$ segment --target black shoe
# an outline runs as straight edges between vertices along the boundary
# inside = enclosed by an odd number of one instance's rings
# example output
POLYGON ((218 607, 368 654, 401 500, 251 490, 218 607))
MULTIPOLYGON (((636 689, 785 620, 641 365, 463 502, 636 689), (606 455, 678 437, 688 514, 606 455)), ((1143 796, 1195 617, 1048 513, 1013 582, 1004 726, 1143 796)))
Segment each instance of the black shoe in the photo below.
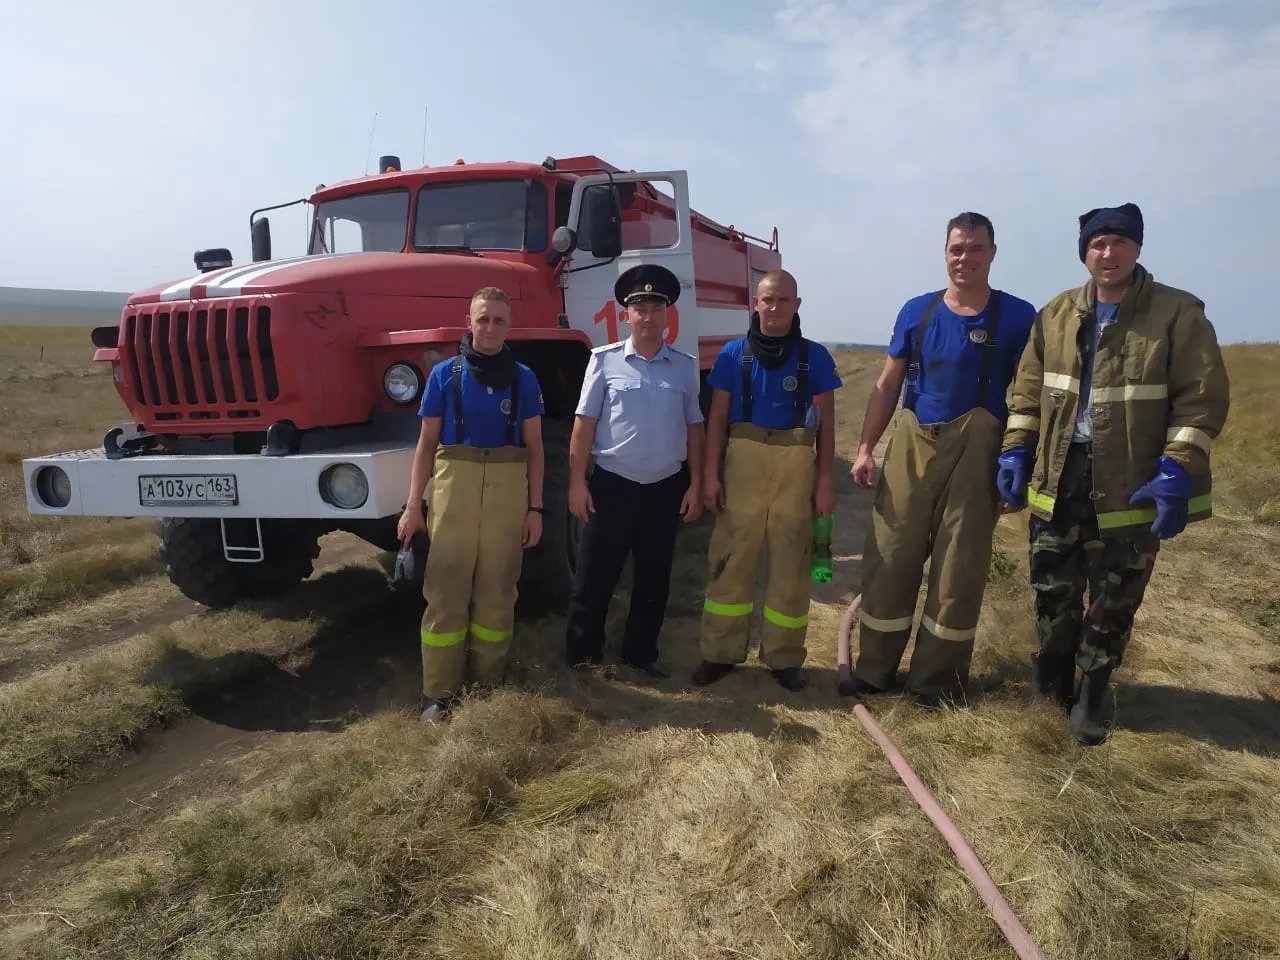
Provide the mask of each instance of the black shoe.
POLYGON ((1041 652, 1032 655, 1033 677, 1033 696, 1040 700, 1056 701, 1064 710, 1071 707, 1075 675, 1075 666, 1074 657, 1069 654, 1048 654, 1041 652))
POLYGON ((923 691, 912 691, 910 695, 914 702, 923 709, 933 711, 940 710, 944 699, 940 693, 932 691, 927 692, 923 691))
POLYGON ((669 679, 670 675, 659 666, 656 660, 644 664, 628 658, 623 658, 624 662, 634 669, 654 679, 659 680, 669 679))
POLYGON ((448 718, 451 713, 451 707, 449 703, 435 698, 423 697, 420 702, 420 722, 427 724, 439 722, 448 718))
POLYGON ((807 684, 807 679, 802 669, 798 667, 776 669, 772 671, 775 680, 783 687, 793 692, 797 692, 805 688, 807 684))
POLYGON ((1107 734, 1102 718, 1102 709, 1112 665, 1106 665, 1083 674, 1078 695, 1069 713, 1069 728, 1076 740, 1084 746, 1097 746, 1105 741, 1107 734))
POLYGON ((837 695, 844 697, 850 697, 861 700, 868 696, 882 694, 887 691, 868 682, 860 677, 855 676, 850 680, 837 682, 837 695))
POLYGON ((722 663, 703 660, 695 670, 692 676, 692 683, 701 686, 705 686, 715 682, 727 675, 734 668, 733 664, 722 663))

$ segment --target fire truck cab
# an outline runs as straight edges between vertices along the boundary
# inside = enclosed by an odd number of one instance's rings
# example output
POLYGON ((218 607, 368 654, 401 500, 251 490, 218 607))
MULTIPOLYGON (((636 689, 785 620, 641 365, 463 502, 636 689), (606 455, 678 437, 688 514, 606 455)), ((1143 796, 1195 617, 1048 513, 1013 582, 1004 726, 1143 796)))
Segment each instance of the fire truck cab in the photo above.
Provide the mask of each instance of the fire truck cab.
POLYGON ((432 366, 454 355, 466 329, 470 297, 482 285, 500 286, 513 302, 509 342, 517 358, 535 371, 544 392, 546 457, 544 539, 526 555, 520 586, 521 616, 566 610, 580 531, 567 506, 569 433, 590 349, 628 336, 612 292, 618 274, 639 262, 661 263, 681 278, 682 296, 669 313, 667 343, 698 358, 704 377, 724 343, 746 333, 757 278, 781 264, 776 230, 767 242, 714 222, 691 209, 685 171, 625 172, 591 156, 520 162, 466 163, 402 170, 398 158, 385 156, 376 174, 319 188, 302 202, 310 206, 309 246, 303 256, 272 259, 269 217, 274 206, 250 214, 252 261, 236 267, 225 247, 196 253, 197 273, 131 295, 117 325, 93 330, 94 359, 108 365, 129 418, 106 432, 102 446, 23 460, 29 511, 34 515, 156 517, 168 576, 185 595, 211 608, 282 590, 310 575, 325 533, 345 530, 386 551, 399 550, 395 527, 405 503, 423 388, 432 366))

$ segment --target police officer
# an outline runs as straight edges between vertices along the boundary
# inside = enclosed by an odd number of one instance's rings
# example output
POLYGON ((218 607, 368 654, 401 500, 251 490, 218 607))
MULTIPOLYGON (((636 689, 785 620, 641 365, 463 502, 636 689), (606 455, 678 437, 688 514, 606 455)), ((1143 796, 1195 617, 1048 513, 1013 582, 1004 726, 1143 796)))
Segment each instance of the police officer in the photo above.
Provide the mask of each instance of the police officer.
POLYGON ((569 510, 585 523, 568 615, 565 649, 570 666, 602 663, 605 621, 609 602, 629 553, 632 557, 634 577, 621 654, 623 661, 657 680, 669 676, 658 664, 658 638, 665 616, 675 542, 681 517, 687 524, 701 515, 701 474, 704 440, 697 359, 664 343, 668 307, 680 297, 679 278, 661 265, 641 264, 621 273, 614 287, 615 299, 624 307, 631 334, 627 340, 595 348, 589 357, 571 438, 569 510), (588 478, 588 459, 595 462, 588 478))
POLYGON ((706 506, 719 512, 709 547, 709 580, 702 619, 701 646, 704 659, 692 676, 697 685, 713 683, 747 658, 749 615, 754 611, 757 565, 762 548, 768 554, 768 572, 763 594, 761 658, 781 685, 790 690, 802 689, 811 583, 812 518, 815 512, 828 517, 834 512, 834 390, 843 385, 828 349, 802 336, 798 312, 800 301, 795 278, 786 270, 774 270, 760 279, 748 335, 725 344, 707 380, 712 390, 703 490, 706 506), (725 451, 723 484, 720 475, 721 450, 725 451))
POLYGON ((1139 206, 1129 203, 1113 208, 1096 208, 1079 217, 1078 253, 1090 276, 1085 284, 1058 294, 1040 311, 1010 392, 1010 415, 999 460, 998 485, 1002 496, 1017 509, 1029 504, 1030 566, 1038 650, 1033 657, 1036 702, 1069 708, 1069 729, 1080 744, 1097 745, 1106 739, 1101 712, 1109 678, 1121 662, 1162 542, 1211 514, 1210 447, 1225 425, 1230 403, 1228 376, 1213 325, 1196 295, 1156 281, 1139 262, 1145 227, 1139 206))
POLYGON ((501 683, 509 658, 522 551, 540 540, 544 459, 540 418, 545 410, 539 382, 531 369, 516 361, 505 341, 510 325, 510 299, 500 288, 486 287, 474 293, 459 354, 436 365, 430 372, 419 411, 422 426, 413 462, 408 501, 397 528, 403 544, 425 528, 422 505, 427 479, 434 473, 429 512, 431 544, 424 573, 425 610, 421 625, 423 723, 445 718, 468 677, 484 687, 501 683))
POLYGON ((964 213, 948 222, 944 250, 949 286, 908 300, 898 314, 882 373, 868 401, 852 476, 859 487, 872 488, 875 468, 874 449, 893 414, 905 381, 906 389, 880 477, 863 552, 860 640, 851 689, 840 688, 841 694, 858 696, 885 691, 892 685, 911 632, 924 563, 929 558, 929 585, 906 686, 923 706, 959 696, 966 686, 1000 507, 994 465, 1008 412, 1004 398, 1036 314, 1032 303, 990 287, 989 272, 996 253, 992 223, 982 214, 964 213))

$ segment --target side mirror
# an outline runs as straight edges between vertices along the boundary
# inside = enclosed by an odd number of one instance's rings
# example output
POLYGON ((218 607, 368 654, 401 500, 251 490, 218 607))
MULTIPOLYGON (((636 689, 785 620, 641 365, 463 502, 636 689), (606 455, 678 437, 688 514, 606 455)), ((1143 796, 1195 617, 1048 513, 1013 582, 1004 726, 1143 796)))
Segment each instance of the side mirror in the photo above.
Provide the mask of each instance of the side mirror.
POLYGON ((193 259, 197 268, 201 273, 232 266, 233 260, 231 252, 225 248, 213 248, 195 251, 193 259))
POLYGON ((271 239, 269 221, 268 217, 262 217, 252 222, 251 233, 252 257, 254 262, 267 261, 271 259, 271 239))
POLYGON ((617 190, 611 186, 597 185, 587 189, 584 194, 580 224, 587 239, 587 247, 595 257, 603 259, 617 258, 622 252, 621 211, 617 190))

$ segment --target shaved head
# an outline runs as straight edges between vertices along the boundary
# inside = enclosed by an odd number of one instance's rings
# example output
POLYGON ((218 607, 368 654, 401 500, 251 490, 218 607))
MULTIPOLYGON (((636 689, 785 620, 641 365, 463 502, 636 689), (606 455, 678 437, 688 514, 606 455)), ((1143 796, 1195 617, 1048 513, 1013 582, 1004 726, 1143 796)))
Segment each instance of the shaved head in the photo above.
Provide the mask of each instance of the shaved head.
POLYGON ((767 287, 775 294, 794 299, 798 294, 798 284, 795 278, 789 271, 782 269, 768 271, 760 280, 757 289, 762 290, 767 287))

